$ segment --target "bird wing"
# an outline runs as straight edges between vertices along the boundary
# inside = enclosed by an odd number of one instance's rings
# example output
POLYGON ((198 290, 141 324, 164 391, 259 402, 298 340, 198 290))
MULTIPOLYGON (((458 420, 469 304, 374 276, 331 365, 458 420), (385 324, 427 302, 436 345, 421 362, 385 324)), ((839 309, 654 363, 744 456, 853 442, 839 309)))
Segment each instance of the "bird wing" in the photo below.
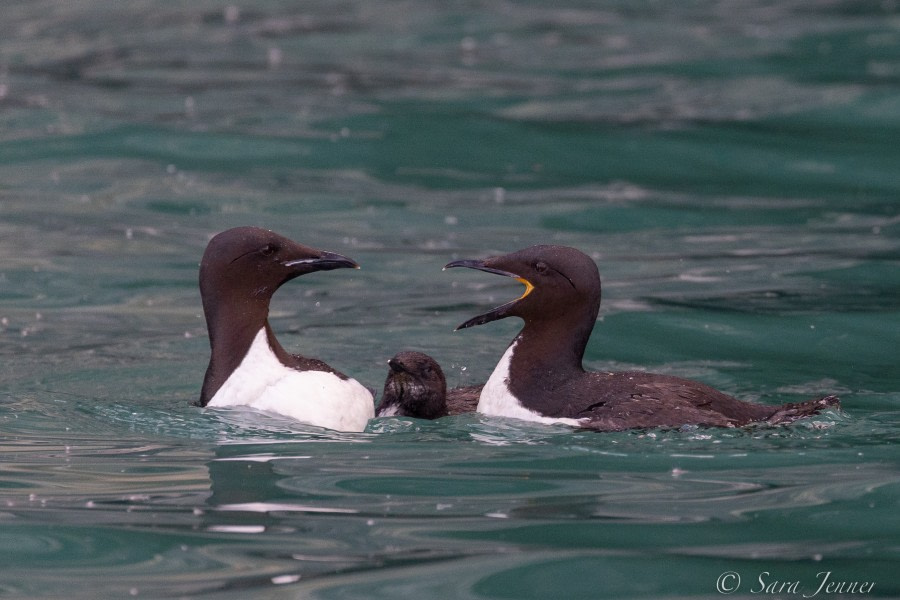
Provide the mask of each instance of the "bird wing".
POLYGON ((697 406, 687 398, 674 397, 670 393, 663 398, 651 391, 635 393, 630 397, 592 408, 579 414, 577 418, 587 418, 583 428, 601 431, 619 431, 627 429, 637 429, 663 427, 679 427, 685 424, 694 424, 706 426, 732 427, 741 423, 715 411, 697 406))
POLYGON ((449 415, 457 415, 476 411, 482 389, 485 385, 480 385, 466 386, 450 389, 447 394, 447 411, 449 415))

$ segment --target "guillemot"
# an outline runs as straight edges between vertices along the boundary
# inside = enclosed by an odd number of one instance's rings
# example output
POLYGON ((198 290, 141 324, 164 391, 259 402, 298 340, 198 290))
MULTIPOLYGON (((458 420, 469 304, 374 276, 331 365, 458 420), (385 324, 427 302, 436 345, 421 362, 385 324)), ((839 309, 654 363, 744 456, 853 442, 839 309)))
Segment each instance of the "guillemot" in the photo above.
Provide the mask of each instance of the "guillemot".
POLYGON ((305 423, 342 431, 362 431, 374 413, 374 400, 371 392, 358 382, 319 360, 288 353, 277 340, 268 321, 269 305, 274 292, 287 281, 308 273, 344 268, 359 268, 354 261, 342 255, 305 246, 270 231, 254 227, 238 227, 220 233, 211 239, 200 263, 199 280, 203 308, 209 334, 211 354, 198 405, 216 407, 244 405, 289 416, 305 423))
POLYGON ((826 407, 839 407, 838 397, 828 396, 804 402, 773 406, 741 401, 702 383, 676 377, 638 371, 616 372, 587 372, 582 365, 583 356, 599 311, 601 292, 599 272, 593 260, 578 250, 569 247, 540 245, 482 260, 455 260, 444 268, 465 267, 515 278, 526 286, 522 296, 462 323, 457 330, 513 316, 521 318, 525 325, 507 348, 481 393, 476 410, 486 414, 607 431, 636 428, 677 427, 688 424, 729 427, 758 422, 780 424, 817 413, 826 407))
POLYGON ((376 417, 403 416, 425 419, 432 419, 475 411, 482 387, 481 385, 458 387, 448 391, 444 373, 437 361, 425 353, 414 351, 402 351, 388 361, 389 371, 385 383, 381 401, 376 410, 376 417))

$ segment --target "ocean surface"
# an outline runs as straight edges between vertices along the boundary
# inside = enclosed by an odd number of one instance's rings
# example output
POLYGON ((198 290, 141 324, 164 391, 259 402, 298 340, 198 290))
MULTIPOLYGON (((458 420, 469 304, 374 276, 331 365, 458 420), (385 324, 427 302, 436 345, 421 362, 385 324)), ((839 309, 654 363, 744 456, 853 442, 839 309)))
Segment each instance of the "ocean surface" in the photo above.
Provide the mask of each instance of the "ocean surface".
POLYGON ((900 598, 900 6, 895 0, 482 1, 460 2, 285 1, 5 0, 0 8, 0 598, 604 599, 609 598, 900 598), (483 383, 520 325, 512 319, 454 333, 454 326, 521 293, 517 283, 443 265, 546 243, 576 246, 595 258, 604 281, 604 304, 584 361, 591 369, 643 369, 701 380, 744 399, 774 404, 837 393, 844 408, 784 427, 592 433, 473 415, 430 421, 378 418, 361 434, 336 433, 256 411, 194 408, 210 351, 197 288, 197 264, 210 235, 236 225, 255 225, 355 258, 363 269, 318 273, 285 284, 273 300, 271 322, 285 348, 322 359, 380 392, 388 358, 403 348, 427 351, 441 362, 451 385, 483 383))

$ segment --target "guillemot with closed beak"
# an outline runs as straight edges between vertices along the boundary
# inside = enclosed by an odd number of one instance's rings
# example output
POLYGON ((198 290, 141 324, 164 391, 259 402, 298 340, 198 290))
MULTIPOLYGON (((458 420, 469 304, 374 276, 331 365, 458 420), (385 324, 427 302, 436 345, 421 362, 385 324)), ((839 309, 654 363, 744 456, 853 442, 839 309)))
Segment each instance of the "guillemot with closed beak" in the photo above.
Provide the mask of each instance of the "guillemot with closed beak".
POLYGON ((374 413, 373 395, 363 385, 319 360, 288 353, 277 340, 268 321, 269 305, 274 292, 287 281, 308 273, 344 268, 359 268, 354 261, 342 255, 305 246, 270 231, 254 227, 238 227, 222 232, 211 239, 200 263, 199 280, 203 307, 209 334, 211 354, 198 405, 219 407, 244 405, 285 415, 310 424, 342 431, 362 431, 374 413))
POLYGON ((482 387, 481 385, 457 387, 448 391, 444 373, 437 361, 425 353, 414 351, 402 351, 388 361, 389 371, 385 383, 381 401, 376 410, 376 417, 403 416, 425 419, 436 419, 444 416, 475 412, 482 387))
POLYGON ((828 396, 804 402, 775 406, 740 401, 705 384, 672 376, 637 371, 617 372, 587 372, 582 365, 583 356, 599 311, 601 292, 599 272, 592 259, 574 248, 542 245, 482 260, 456 260, 444 268, 465 267, 515 278, 527 287, 521 297, 462 323, 457 330, 513 316, 523 319, 524 327, 509 345, 480 394, 477 410, 486 414, 607 431, 636 428, 675 427, 689 424, 730 427, 757 422, 781 424, 814 414, 827 407, 839 407, 838 397, 828 396))

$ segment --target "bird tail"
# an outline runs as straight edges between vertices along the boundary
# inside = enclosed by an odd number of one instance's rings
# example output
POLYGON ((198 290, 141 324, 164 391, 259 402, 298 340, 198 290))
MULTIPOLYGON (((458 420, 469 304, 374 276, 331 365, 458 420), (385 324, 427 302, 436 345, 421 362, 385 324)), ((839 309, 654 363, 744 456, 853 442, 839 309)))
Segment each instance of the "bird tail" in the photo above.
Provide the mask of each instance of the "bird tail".
POLYGON ((834 394, 815 399, 797 403, 789 403, 781 406, 771 415, 765 420, 771 424, 783 424, 792 422, 798 419, 818 414, 823 410, 830 409, 840 409, 840 399, 834 394))

